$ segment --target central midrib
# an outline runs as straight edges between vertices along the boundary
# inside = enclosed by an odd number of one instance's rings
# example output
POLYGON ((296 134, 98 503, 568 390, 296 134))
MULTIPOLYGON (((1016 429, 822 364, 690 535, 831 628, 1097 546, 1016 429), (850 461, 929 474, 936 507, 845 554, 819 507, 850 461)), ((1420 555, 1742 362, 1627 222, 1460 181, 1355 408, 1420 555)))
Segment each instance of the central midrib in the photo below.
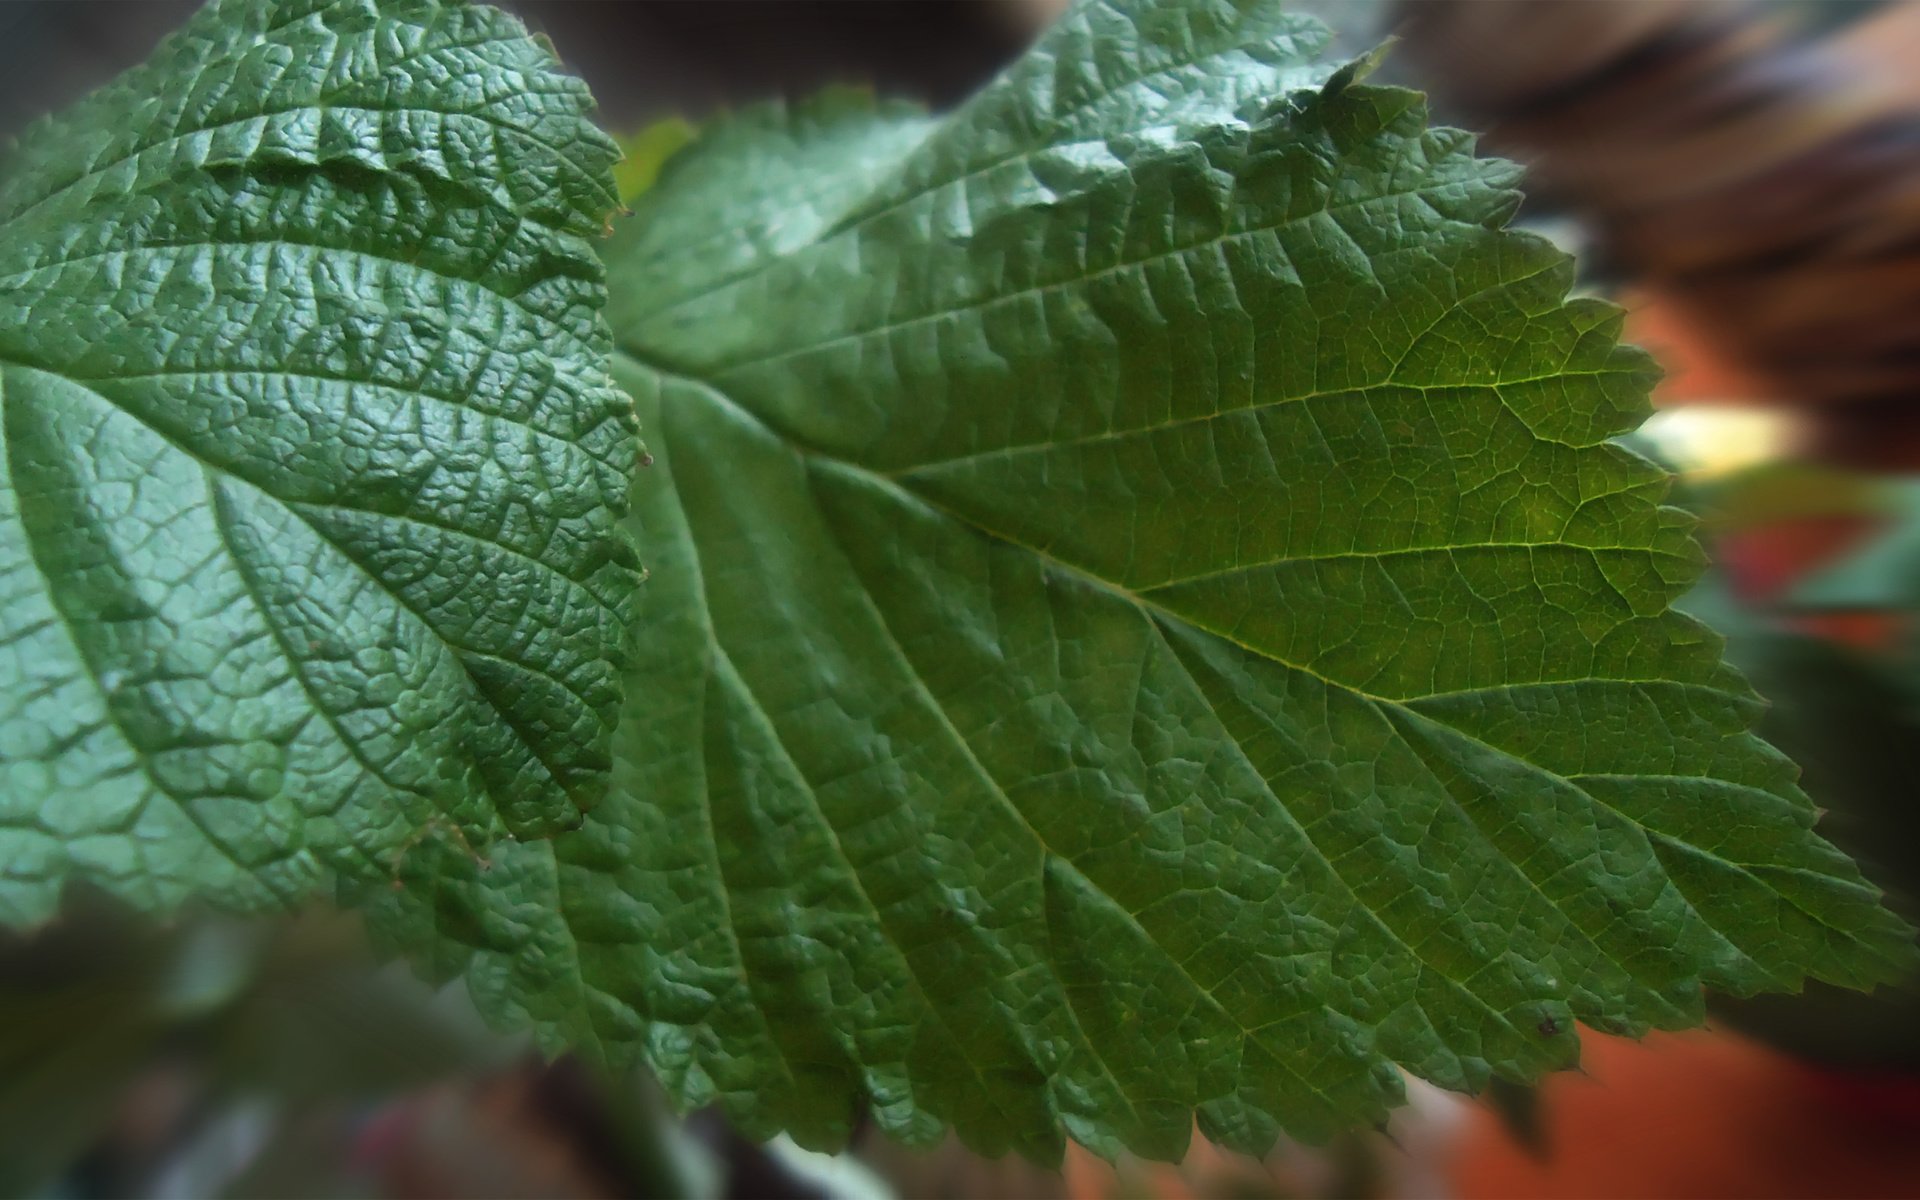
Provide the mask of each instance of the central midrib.
POLYGON ((1174 621, 1225 641, 1259 658, 1316 679, 1327 686, 1374 702, 1405 706, 1404 699, 1373 694, 1261 648, 1116 581, 1111 580, 944 505, 913 488, 907 478, 891 476, 803 442, 772 425, 711 382, 655 362, 644 353, 616 339, 614 356, 664 380, 677 381, 699 389, 718 404, 804 457, 858 477, 990 539, 1014 547, 1039 559, 1048 570, 1084 585, 1108 593, 1140 609, 1155 620, 1174 621))

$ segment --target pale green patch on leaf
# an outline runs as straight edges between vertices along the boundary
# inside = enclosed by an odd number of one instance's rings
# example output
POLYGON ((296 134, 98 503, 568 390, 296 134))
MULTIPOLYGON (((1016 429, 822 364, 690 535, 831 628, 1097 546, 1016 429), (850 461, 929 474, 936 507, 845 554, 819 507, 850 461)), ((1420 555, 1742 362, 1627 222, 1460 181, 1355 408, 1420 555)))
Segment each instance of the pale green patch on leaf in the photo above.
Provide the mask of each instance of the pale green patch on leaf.
POLYGON ((829 101, 732 117, 670 161, 609 254, 619 366, 658 456, 635 490, 651 566, 611 796, 576 833, 503 850, 485 871, 452 852, 411 858, 402 888, 373 898, 384 935, 467 980, 484 1009, 599 1057, 646 1060, 682 1104, 720 1102, 749 1132, 834 1144, 863 1108, 891 1135, 925 1141, 950 1124, 978 1148, 1056 1158, 1067 1135, 1103 1153, 1181 1154, 1193 1125, 1239 1149, 1377 1120, 1402 1097, 1400 1067, 1453 1089, 1527 1078, 1576 1060, 1576 1020, 1617 1032, 1698 1022, 1703 984, 1740 992, 1887 979, 1907 957, 1906 932, 1844 857, 1816 836, 1791 764, 1748 732, 1760 706, 1704 628, 1668 608, 1699 569, 1688 517, 1662 505, 1664 474, 1608 441, 1644 417, 1651 363, 1616 344, 1616 311, 1568 296, 1570 263, 1545 241, 1508 230, 1516 171, 1427 123, 1418 97, 1312 64, 1321 34, 1265 4, 1113 2, 1078 7, 1006 76, 945 120, 829 101))
POLYGON ((698 127, 684 118, 670 117, 652 123, 629 135, 616 139, 623 156, 614 168, 614 179, 621 201, 630 203, 652 186, 665 162, 698 136, 698 127))
POLYGON ((382 879, 415 843, 443 836, 461 844, 570 826, 604 790, 620 691, 616 660, 639 571, 619 520, 638 448, 630 403, 608 377, 603 270, 590 245, 613 208, 612 143, 586 123, 587 92, 501 12, 422 0, 220 0, 163 43, 148 63, 25 135, 6 164, 0 211, 0 920, 43 916, 68 878, 90 878, 146 907, 167 908, 194 893, 243 907, 295 898, 337 870, 382 879))

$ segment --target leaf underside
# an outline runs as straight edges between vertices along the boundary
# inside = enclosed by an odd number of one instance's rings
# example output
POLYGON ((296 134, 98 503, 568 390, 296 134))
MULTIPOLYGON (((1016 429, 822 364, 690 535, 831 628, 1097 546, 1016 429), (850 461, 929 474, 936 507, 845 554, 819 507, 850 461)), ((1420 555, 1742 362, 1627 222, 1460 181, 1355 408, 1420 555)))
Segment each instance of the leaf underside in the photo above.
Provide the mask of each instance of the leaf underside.
POLYGON ((442 836, 474 846, 505 832, 541 833, 578 824, 579 806, 603 793, 620 692, 617 663, 638 568, 620 521, 637 444, 629 402, 607 375, 604 272, 590 244, 612 207, 612 143, 586 123, 587 92, 504 14, 422 0, 221 0, 161 45, 148 63, 22 137, 0 186, 0 920, 43 917, 68 878, 92 879, 151 909, 197 894, 240 908, 293 900, 336 871, 384 879, 413 844, 442 836))
POLYGON ((1817 837, 1790 764, 1748 732, 1760 706, 1701 625, 1668 609, 1699 569, 1688 518, 1662 505, 1663 473, 1607 441, 1643 418, 1651 364, 1617 343, 1613 308, 1567 297, 1570 263, 1544 241, 1508 229, 1515 169, 1476 158, 1465 134, 1427 128, 1420 98, 1313 65, 1318 30, 1271 8, 1197 2, 1079 6, 1004 78, 945 120, 880 109, 842 95, 728 118, 670 160, 609 252, 617 378, 634 394, 656 458, 635 489, 650 565, 610 799, 576 832, 476 859, 447 850, 409 858, 402 888, 371 897, 383 935, 468 983, 486 1010, 599 1057, 647 1061, 683 1105, 720 1101, 750 1133, 839 1143, 862 1108, 889 1134, 923 1142, 951 1124, 977 1149, 1057 1158, 1067 1135, 1099 1151, 1178 1157, 1193 1127, 1242 1150, 1376 1120, 1402 1098, 1400 1067, 1452 1089, 1574 1063, 1577 1020, 1614 1032, 1697 1023, 1702 989, 1793 989, 1805 975, 1862 986, 1901 970, 1908 936, 1846 859, 1817 837))

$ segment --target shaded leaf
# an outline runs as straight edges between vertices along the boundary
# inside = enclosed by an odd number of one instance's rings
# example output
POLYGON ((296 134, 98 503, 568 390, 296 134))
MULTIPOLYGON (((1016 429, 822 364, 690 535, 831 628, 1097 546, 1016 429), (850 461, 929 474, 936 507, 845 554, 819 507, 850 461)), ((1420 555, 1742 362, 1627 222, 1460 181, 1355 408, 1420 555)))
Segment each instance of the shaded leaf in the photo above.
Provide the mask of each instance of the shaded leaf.
POLYGON ((162 44, 148 63, 22 137, 0 186, 0 867, 0 919, 26 921, 47 913, 64 879, 87 877, 146 907, 167 907, 196 892, 237 907, 291 901, 335 869, 384 878, 393 857, 431 836, 478 846, 501 831, 537 833, 570 826, 603 789, 620 693, 615 659, 638 570, 618 521, 637 447, 629 404, 607 377, 603 273, 589 243, 614 205, 611 143, 586 123, 587 92, 499 11, 416 0, 220 0, 162 44))

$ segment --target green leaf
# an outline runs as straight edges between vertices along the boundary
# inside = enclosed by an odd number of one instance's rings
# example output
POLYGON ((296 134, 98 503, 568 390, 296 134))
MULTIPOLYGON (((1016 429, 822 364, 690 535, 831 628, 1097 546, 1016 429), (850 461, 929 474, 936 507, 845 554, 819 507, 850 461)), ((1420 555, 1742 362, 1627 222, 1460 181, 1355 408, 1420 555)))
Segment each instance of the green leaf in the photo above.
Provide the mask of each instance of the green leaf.
POLYGON ((0 920, 44 916, 67 878, 91 878, 145 907, 169 907, 195 892, 237 907, 292 900, 336 870, 384 879, 394 857, 430 836, 465 842, 571 826, 604 788, 620 686, 615 662, 638 569, 619 519, 638 447, 629 403, 608 377, 603 272, 589 242, 613 207, 611 142, 585 122, 588 96, 516 22, 496 11, 411 0, 218 2, 162 44, 148 63, 22 137, 0 191, 0 920))
POLYGON ((1507 230, 1515 169, 1475 158, 1465 134, 1428 128, 1418 97, 1311 64, 1316 28, 1271 8, 1192 2, 1082 5, 1003 79, 944 121, 827 103, 735 117, 671 160, 610 253, 618 365, 658 457, 635 490, 652 566, 611 798, 576 832, 495 855, 489 872, 454 854, 411 859, 403 887, 372 898, 385 936, 466 977, 484 1009, 600 1057, 645 1059, 683 1105, 719 1101, 750 1131, 824 1146, 844 1138, 861 1106, 889 1134, 924 1142, 950 1124, 980 1150, 1056 1158, 1067 1135, 1101 1152, 1179 1156, 1193 1127, 1243 1150, 1379 1119, 1402 1095, 1399 1066, 1454 1089, 1572 1064, 1577 1020, 1617 1032, 1698 1022, 1702 988, 1793 988, 1807 974, 1860 986, 1896 973, 1909 936, 1844 857, 1818 838, 1789 763, 1748 732, 1761 704, 1719 657, 1719 639, 1668 607, 1699 568, 1688 517, 1660 505, 1665 475, 1607 440, 1643 418, 1652 366, 1616 343, 1616 311, 1567 296, 1571 264, 1544 241, 1507 230))

